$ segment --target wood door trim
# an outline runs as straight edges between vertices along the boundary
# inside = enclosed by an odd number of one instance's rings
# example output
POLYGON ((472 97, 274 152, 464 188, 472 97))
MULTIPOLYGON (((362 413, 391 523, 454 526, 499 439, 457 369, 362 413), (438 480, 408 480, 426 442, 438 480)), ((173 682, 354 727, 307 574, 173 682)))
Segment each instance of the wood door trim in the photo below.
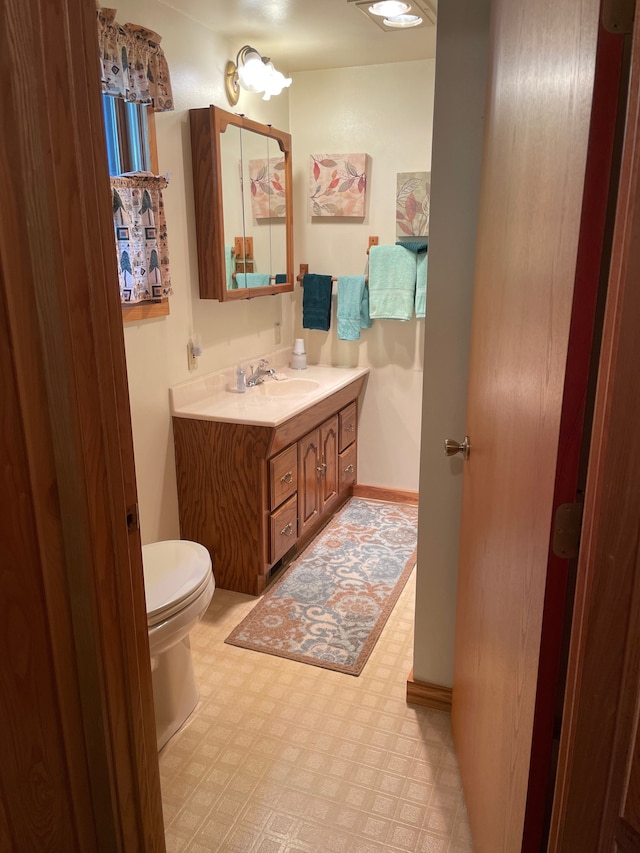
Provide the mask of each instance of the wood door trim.
POLYGON ((637 853, 640 848, 640 833, 633 828, 624 818, 619 818, 615 836, 615 841, 619 849, 619 853, 637 853))
POLYGON ((626 129, 598 381, 584 515, 561 742, 549 846, 550 853, 611 849, 623 798, 637 706, 639 673, 638 530, 640 526, 640 445, 629 437, 640 422, 640 391, 637 380, 637 366, 640 361, 640 341, 637 331, 637 319, 640 314, 640 292, 636 284, 640 275, 640 101, 640 17, 635 18, 626 129))
MULTIPOLYGON (((3 125, 13 128, 0 145, 0 171, 16 205, 0 212, 1 284, 13 354, 22 429, 30 474, 42 577, 42 603, 46 610, 52 667, 48 677, 56 681, 58 705, 50 706, 43 695, 35 697, 32 713, 59 717, 71 780, 63 789, 77 817, 79 847, 90 850, 142 850, 159 853, 165 850, 139 539, 128 536, 126 522, 127 495, 136 494, 119 294, 112 286, 117 277, 98 76, 95 8, 84 0, 63 0, 54 7, 34 0, 10 0, 0 41, 11 79, 0 96, 3 125), (73 44, 80 74, 72 74, 63 46, 73 44), (13 246, 11 217, 22 227, 13 246), (97 841, 89 842, 86 831, 93 822, 97 841), (31 62, 28 76, 22 70, 25 55, 31 62)), ((26 778, 4 788, 0 819, 13 824, 0 826, 0 837, 20 837, 17 806, 26 778)), ((47 839, 34 847, 56 845, 60 813, 40 828, 47 839)), ((12 719, 6 730, 23 731, 24 719, 12 719)))

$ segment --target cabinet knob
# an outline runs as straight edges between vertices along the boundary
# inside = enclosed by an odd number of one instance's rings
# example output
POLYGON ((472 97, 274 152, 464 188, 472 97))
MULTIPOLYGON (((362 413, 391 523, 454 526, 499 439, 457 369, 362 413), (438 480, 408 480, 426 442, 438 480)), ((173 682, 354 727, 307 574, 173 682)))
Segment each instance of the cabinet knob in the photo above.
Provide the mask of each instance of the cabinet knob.
POLYGON ((293 532, 292 525, 290 522, 280 531, 280 535, 286 536, 290 536, 293 532))
POLYGON ((293 478, 292 471, 289 471, 280 478, 281 483, 286 484, 290 484, 293 482, 293 478))
POLYGON ((344 473, 347 474, 353 473, 354 469, 354 468, 353 464, 349 464, 344 470, 344 473))
POLYGON ((348 423, 345 427, 345 431, 348 432, 353 432, 355 428, 355 425, 352 423, 348 423))

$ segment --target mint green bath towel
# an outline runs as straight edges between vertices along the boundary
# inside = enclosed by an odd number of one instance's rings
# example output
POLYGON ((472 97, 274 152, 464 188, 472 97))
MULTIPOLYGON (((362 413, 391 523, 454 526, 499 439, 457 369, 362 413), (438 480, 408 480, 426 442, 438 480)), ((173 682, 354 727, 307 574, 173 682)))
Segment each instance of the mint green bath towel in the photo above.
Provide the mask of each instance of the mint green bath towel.
POLYGON ((371 319, 386 319, 409 320, 413 316, 415 299, 417 260, 417 254, 401 246, 374 246, 370 247, 369 260, 369 280, 370 314, 371 319))
POLYGON ((338 287, 337 294, 337 333, 339 339, 352 341, 360 338, 360 328, 371 328, 371 322, 369 315, 369 298, 364 276, 339 276, 337 282, 338 287))
POLYGON ((236 273, 236 280, 238 288, 243 288, 264 287, 270 285, 270 276, 266 273, 236 273))
POLYGON ((415 303, 415 313, 417 318, 424 318, 426 313, 427 274, 428 268, 428 257, 427 253, 417 255, 417 273, 415 303))
POLYGON ((225 259, 226 281, 226 290, 236 289, 237 285, 233 277, 233 273, 235 272, 235 257, 231 246, 225 246, 225 259))

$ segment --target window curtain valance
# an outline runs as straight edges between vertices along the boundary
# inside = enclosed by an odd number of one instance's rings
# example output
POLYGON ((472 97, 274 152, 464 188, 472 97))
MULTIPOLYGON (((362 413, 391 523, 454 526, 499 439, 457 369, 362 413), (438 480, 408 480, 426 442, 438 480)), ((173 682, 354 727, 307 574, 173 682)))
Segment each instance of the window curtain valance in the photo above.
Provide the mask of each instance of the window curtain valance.
POLYGON ((168 182, 165 177, 141 174, 111 178, 114 223, 121 302, 128 304, 170 296, 172 292, 170 280, 166 225, 162 193, 168 182))
POLYGON ((139 25, 128 23, 121 25, 115 21, 116 9, 97 8, 97 19, 101 69, 102 89, 103 93, 139 103, 152 104, 155 112, 173 110, 173 100, 168 65, 160 44, 161 38, 158 34, 139 25))

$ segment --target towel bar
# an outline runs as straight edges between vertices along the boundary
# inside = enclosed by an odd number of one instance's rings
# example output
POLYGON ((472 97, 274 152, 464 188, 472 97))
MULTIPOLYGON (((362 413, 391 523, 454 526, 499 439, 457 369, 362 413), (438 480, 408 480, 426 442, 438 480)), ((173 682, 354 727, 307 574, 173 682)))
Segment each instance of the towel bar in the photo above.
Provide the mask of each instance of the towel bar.
MULTIPOLYGON (((300 264, 300 269, 299 274, 296 279, 303 287, 303 281, 304 277, 309 271, 309 264, 300 264)), ((366 251, 368 256, 371 246, 379 244, 379 236, 369 236, 368 241, 368 246, 366 251)), ((332 282, 337 282, 337 277, 332 277, 332 282)), ((369 283, 368 282, 368 278, 365 276, 365 282, 369 283)))

